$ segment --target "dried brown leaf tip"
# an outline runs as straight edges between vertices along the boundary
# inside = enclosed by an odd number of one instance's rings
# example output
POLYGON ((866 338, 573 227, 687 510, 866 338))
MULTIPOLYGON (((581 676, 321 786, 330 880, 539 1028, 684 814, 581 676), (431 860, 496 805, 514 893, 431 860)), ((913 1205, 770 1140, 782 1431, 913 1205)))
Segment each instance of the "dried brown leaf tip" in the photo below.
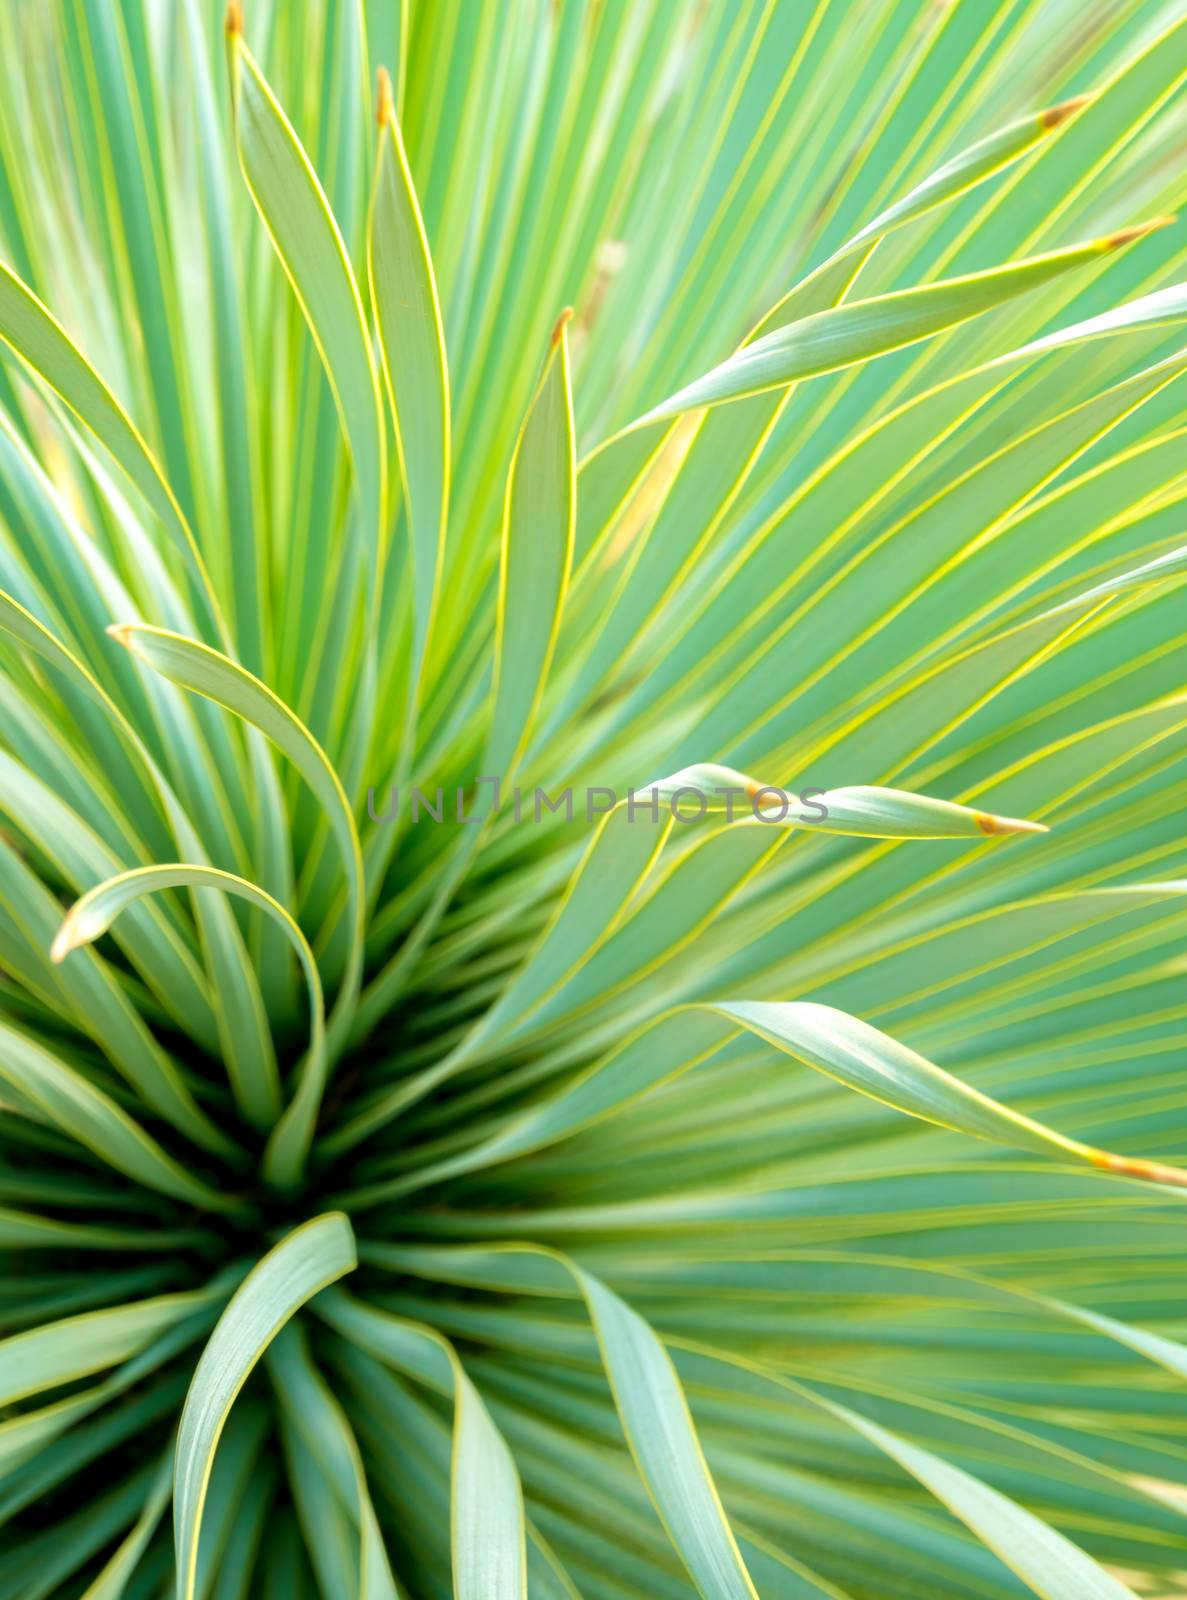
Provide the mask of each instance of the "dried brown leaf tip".
POLYGON ((1135 225, 1119 230, 1108 236, 1102 241, 1106 249, 1118 248, 1126 244, 1172 224, 1177 220, 1177 215, 1169 214, 1151 220, 1145 223, 1135 225))
POLYGON ((379 126, 384 127, 391 122, 394 112, 394 100, 392 82, 390 75, 385 67, 379 66, 377 73, 377 104, 376 115, 379 126))
POLYGON ((563 309, 556 321, 550 338, 550 348, 555 348, 560 342, 565 328, 574 315, 572 306, 563 309))
POLYGON ((1095 97, 1091 94, 1081 94, 1068 99, 1044 110, 1041 114, 1042 125, 1047 128, 1053 128, 1060 125, 1089 103, 1095 97))
POLYGON ((1130 1158, 1106 1151, 1094 1151, 1091 1157, 1093 1164, 1103 1170, 1144 1181, 1176 1187, 1187 1187, 1187 1171, 1164 1163, 1140 1158, 1130 1158))
POLYGON ((979 811, 974 813, 977 825, 984 834, 991 836, 1036 833, 1045 833, 1049 831, 1045 825, 1027 820, 1005 817, 979 811))
POLYGON ((225 33, 230 38, 242 35, 245 27, 243 10, 240 0, 229 0, 225 15, 225 33))

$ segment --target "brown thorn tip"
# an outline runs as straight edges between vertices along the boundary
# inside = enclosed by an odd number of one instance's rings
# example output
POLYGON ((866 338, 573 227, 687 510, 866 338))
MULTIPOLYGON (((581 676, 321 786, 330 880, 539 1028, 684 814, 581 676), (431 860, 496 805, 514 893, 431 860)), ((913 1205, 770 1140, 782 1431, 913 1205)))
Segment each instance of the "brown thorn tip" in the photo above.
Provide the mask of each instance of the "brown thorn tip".
POLYGON ((379 66, 377 72, 377 121, 380 127, 386 126, 392 119, 394 108, 394 101, 392 83, 390 75, 385 67, 379 66))
POLYGON ((228 37, 235 37, 241 35, 244 31, 244 15, 241 0, 229 0, 225 15, 225 32, 228 37))
POLYGON ((976 812, 976 823, 983 833, 990 836, 1017 834, 1032 834, 1045 833, 1049 831, 1046 825, 1028 820, 998 816, 990 813, 976 812))
POLYGON ((1107 249, 1117 248, 1178 221, 1176 214, 1168 214, 1117 231, 1105 238, 1104 244, 1107 249))
POLYGON ((1187 1187, 1187 1172, 1180 1168, 1163 1163, 1139 1158, 1129 1158, 1106 1151, 1095 1151, 1092 1156, 1093 1164, 1105 1170, 1136 1179, 1178 1187, 1187 1187))
POLYGON ((129 623, 117 623, 106 626, 106 633, 126 648, 129 644, 129 639, 134 625, 129 623))
POLYGON ((554 326, 551 336, 550 347, 555 348, 560 341, 565 328, 574 315, 573 309, 570 305, 562 310, 554 326))
POLYGON ((1048 129, 1057 127, 1094 99, 1094 95, 1086 93, 1074 96, 1047 109, 1041 114, 1042 125, 1048 129))

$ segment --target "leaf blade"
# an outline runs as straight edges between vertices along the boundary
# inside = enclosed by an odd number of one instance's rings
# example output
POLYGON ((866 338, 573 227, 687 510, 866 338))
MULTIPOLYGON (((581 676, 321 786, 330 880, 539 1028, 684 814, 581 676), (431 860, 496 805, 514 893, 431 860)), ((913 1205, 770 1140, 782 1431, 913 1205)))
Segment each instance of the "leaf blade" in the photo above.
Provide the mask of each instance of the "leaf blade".
POLYGON ((429 643, 444 548, 450 477, 450 399, 446 348, 438 293, 424 223, 385 73, 380 72, 380 134, 368 244, 368 262, 383 374, 393 418, 410 526, 415 607, 411 693, 416 695, 422 663, 429 643))
POLYGON ((232 17, 227 28, 237 149, 247 187, 300 304, 327 375, 354 464, 373 582, 381 566, 386 493, 386 458, 379 385, 360 296, 341 233, 309 158, 244 40, 240 20, 232 17))
POLYGON ((357 1263, 353 1233, 344 1215, 328 1212, 295 1229, 258 1262, 235 1293, 211 1335, 196 1366, 180 1420, 174 1466, 174 1530, 177 1559, 177 1600, 193 1600, 202 1515, 215 1449, 233 1401, 275 1334, 314 1294, 353 1269, 357 1263))
POLYGON ((846 303, 779 328, 747 345, 733 357, 645 414, 634 426, 642 426, 697 407, 714 405, 848 367, 932 337, 1056 279, 1067 271, 1090 264, 1149 230, 1139 228, 977 273, 846 303))
POLYGON ((555 647, 572 560, 575 524, 576 480, 575 442, 565 313, 557 324, 539 386, 523 423, 509 473, 501 551, 492 714, 485 755, 486 771, 506 783, 526 742, 543 690, 555 647))

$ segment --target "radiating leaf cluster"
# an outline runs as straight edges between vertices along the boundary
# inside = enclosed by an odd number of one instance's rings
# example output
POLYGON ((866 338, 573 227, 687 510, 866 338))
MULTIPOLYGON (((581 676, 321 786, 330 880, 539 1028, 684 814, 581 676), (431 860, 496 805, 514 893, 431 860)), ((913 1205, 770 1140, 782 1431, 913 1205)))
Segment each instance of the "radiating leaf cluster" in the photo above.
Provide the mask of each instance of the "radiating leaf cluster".
POLYGON ((1187 1133, 1183 846, 1187 307, 1185 0, 560 0, 250 0, 9 0, 0 17, 0 1600, 1098 1600, 1171 1600, 1187 1591, 1187 1133))

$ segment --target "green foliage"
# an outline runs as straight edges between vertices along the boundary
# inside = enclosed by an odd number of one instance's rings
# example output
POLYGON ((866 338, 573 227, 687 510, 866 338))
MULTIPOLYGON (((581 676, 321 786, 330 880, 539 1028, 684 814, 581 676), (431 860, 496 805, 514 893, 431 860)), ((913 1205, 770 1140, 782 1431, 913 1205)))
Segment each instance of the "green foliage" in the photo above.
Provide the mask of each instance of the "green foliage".
POLYGON ((1187 136, 1185 0, 258 0, 220 16, 214 0, 6 0, 0 34, 0 1600, 688 1600, 1170 1600, 1187 1590, 1187 1357, 1182 836, 1187 236, 1176 221, 1187 136))

